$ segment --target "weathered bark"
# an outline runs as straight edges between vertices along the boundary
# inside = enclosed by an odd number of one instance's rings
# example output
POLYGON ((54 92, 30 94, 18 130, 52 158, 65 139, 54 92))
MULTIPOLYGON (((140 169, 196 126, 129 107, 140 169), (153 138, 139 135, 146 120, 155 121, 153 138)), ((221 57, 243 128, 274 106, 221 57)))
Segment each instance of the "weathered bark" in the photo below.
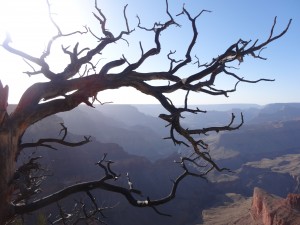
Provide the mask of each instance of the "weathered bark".
POLYGON ((19 136, 18 132, 14 132, 16 131, 8 126, 1 127, 0 134, 0 213, 0 225, 5 224, 5 222, 9 217, 13 216, 13 208, 10 206, 12 198, 13 189, 13 176, 15 171, 16 161, 16 154, 18 150, 19 136))
POLYGON ((0 224, 3 225, 10 213, 10 208, 9 206, 13 189, 11 184, 10 186, 10 181, 12 177, 14 172, 15 162, 14 151, 16 151, 17 143, 13 144, 13 139, 11 136, 11 131, 8 127, 3 125, 7 122, 7 112, 6 112, 8 93, 8 86, 5 87, 4 88, 0 80, 0 213, 0 224))
POLYGON ((13 179, 14 174, 16 167, 16 159, 18 152, 19 145, 21 137, 24 131, 17 126, 15 122, 11 120, 7 112, 7 108, 8 104, 7 102, 8 98, 8 86, 3 87, 2 83, 0 81, 0 225, 5 224, 6 221, 14 215, 13 208, 11 205, 13 190, 14 192, 13 179))

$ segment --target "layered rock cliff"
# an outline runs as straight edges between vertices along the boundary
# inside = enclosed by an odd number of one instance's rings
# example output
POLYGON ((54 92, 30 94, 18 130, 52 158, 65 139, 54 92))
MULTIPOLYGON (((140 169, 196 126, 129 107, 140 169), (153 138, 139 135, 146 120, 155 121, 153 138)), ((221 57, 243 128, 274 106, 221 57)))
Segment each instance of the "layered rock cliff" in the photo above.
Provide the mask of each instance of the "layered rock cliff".
POLYGON ((203 213, 203 225, 230 225, 232 224, 241 225, 247 224, 248 225, 300 225, 300 194, 289 194, 286 199, 270 194, 263 190, 264 189, 256 188, 255 187, 252 199, 241 199, 232 203, 228 205, 206 210, 203 213))
POLYGON ((251 210, 251 214, 254 220, 260 224, 267 225, 300 225, 300 194, 289 194, 286 199, 281 198, 277 196, 271 195, 259 188, 255 188, 254 191, 251 210))

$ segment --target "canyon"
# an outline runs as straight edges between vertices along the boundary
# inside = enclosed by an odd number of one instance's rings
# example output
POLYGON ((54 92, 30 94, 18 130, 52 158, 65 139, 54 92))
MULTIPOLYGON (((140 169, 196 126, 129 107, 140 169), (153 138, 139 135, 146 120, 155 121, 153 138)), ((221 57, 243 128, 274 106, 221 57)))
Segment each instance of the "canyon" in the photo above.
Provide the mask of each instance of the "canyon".
MULTIPOLYGON (((277 196, 272 204, 279 202, 283 209, 293 205, 296 200, 284 200, 287 195, 289 199, 299 193, 300 167, 300 141, 298 137, 300 132, 300 104, 290 104, 274 104, 265 106, 249 105, 235 106, 231 109, 224 107, 219 110, 212 110, 197 119, 195 115, 187 116, 185 122, 188 126, 200 126, 225 124, 232 112, 243 111, 245 118, 245 124, 239 131, 209 135, 206 140, 210 144, 212 157, 221 165, 229 168, 233 171, 229 173, 210 173, 207 180, 194 178, 189 178, 180 184, 176 199, 167 205, 159 207, 159 210, 172 215, 172 217, 165 217, 158 215, 153 209, 140 209, 130 206, 122 197, 105 192, 94 192, 97 199, 109 206, 117 206, 105 213, 105 222, 112 225, 119 224, 120 219, 126 224, 137 225, 142 223, 146 225, 156 224, 161 225, 165 224, 182 225, 209 224, 207 218, 219 219, 220 224, 224 224, 225 218, 216 217, 221 211, 231 215, 227 224, 238 224, 250 214, 252 219, 267 221, 263 210, 259 210, 261 196, 277 196), (235 215, 235 207, 241 208, 239 214, 235 215), (148 221, 149 216, 154 220, 148 221), (212 213, 211 208, 216 212, 212 213)), ((162 138, 168 135, 168 130, 165 125, 157 116, 159 109, 149 106, 109 105, 103 105, 92 109, 82 106, 71 112, 50 117, 32 126, 24 136, 24 142, 32 142, 44 137, 58 137, 60 128, 59 124, 64 123, 69 129, 69 140, 81 140, 84 135, 92 135, 92 142, 78 148, 71 148, 56 146, 57 151, 42 148, 30 150, 21 155, 18 161, 19 165, 33 155, 42 156, 41 162, 52 174, 43 184, 43 193, 49 193, 71 184, 97 178, 104 172, 94 164, 107 153, 109 159, 114 162, 113 168, 124 177, 120 182, 126 183, 125 173, 129 173, 134 185, 146 196, 156 198, 166 194, 170 191, 171 184, 170 180, 175 179, 181 172, 181 168, 173 162, 185 154, 187 149, 181 146, 176 146, 162 138)), ((54 216, 57 210, 54 206, 38 212, 47 215, 51 211, 54 216)), ((72 205, 76 195, 61 202, 65 205, 72 205)), ((25 218, 33 224, 37 215, 30 215, 25 218)), ((270 214, 274 214, 269 206, 270 214)), ((280 214, 288 212, 283 210, 280 214)), ((214 220, 213 224, 219 224, 214 220)), ((293 206, 294 211, 298 209, 293 206)))

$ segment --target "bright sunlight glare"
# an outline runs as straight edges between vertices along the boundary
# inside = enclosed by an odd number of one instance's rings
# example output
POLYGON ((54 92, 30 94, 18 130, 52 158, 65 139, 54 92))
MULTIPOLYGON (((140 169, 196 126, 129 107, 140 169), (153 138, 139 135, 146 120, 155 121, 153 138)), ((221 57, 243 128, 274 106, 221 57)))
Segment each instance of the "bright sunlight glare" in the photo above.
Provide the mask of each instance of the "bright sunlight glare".
POLYGON ((49 39, 50 35, 53 34, 53 27, 51 30, 51 25, 49 21, 48 14, 48 10, 47 6, 44 1, 36 0, 12 0, 8 1, 0 0, 0 36, 2 41, 5 35, 9 35, 13 45, 18 48, 22 49, 24 51, 28 50, 33 53, 37 53, 42 51, 46 44, 49 39), (40 10, 35 10, 38 8, 40 10))
MULTIPOLYGON (((10 36, 13 46, 26 52, 39 55, 45 49, 47 44, 51 37, 57 34, 57 31, 55 27, 51 22, 49 15, 47 1, 45 0, 4 0, 0 0, 0 40, 4 40, 6 33, 10 36)), ((51 9, 51 14, 55 22, 71 26, 74 24, 74 19, 77 23, 76 18, 70 18, 67 11, 73 11, 74 5, 71 0, 64 0, 62 1, 49 1, 51 9)))
MULTIPOLYGON (((35 57, 40 57, 51 38, 57 34, 57 30, 50 20, 48 6, 46 0, 0 0, 0 45, 8 36, 11 40, 10 45, 35 57)), ((10 99, 13 99, 14 104, 20 98, 22 94, 32 83, 44 80, 42 76, 33 76, 30 78, 21 72, 30 71, 31 67, 24 62, 21 58, 13 55, 4 51, 2 51, 1 57, 5 58, 6 64, 1 64, 1 80, 4 85, 8 84, 11 90, 9 95, 10 99)), ((65 28, 73 29, 74 23, 78 22, 76 18, 70 16, 66 11, 70 10, 72 11, 75 7, 71 0, 65 0, 61 1, 53 0, 49 0, 53 20, 58 24, 64 24, 65 28)), ((60 63, 63 61, 57 58, 56 59, 56 63, 60 63)), ((36 69, 36 65, 32 64, 36 69)))

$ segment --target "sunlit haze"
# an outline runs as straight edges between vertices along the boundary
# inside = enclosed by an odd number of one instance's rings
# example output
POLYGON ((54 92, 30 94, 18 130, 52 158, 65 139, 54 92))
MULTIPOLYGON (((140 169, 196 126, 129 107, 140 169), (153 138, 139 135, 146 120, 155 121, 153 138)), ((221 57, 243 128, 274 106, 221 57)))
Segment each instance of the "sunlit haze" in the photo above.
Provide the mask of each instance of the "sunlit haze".
MULTIPOLYGON (((245 62, 240 65, 237 72, 242 77, 253 80, 261 78, 275 79, 275 82, 263 82, 256 84, 240 84, 237 88, 237 92, 229 94, 229 98, 209 96, 199 93, 190 96, 189 103, 194 104, 249 103, 264 104, 278 102, 300 102, 300 93, 299 89, 300 77, 298 66, 300 62, 300 42, 300 1, 295 0, 277 1, 262 1, 256 0, 243 3, 236 0, 222 1, 218 0, 202 1, 204 0, 174 1, 169 0, 170 11, 181 26, 181 28, 173 26, 166 32, 162 34, 162 51, 161 56, 145 62, 140 70, 151 71, 163 71, 168 70, 168 61, 166 55, 171 50, 177 50, 177 57, 183 57, 191 37, 190 23, 183 17, 175 17, 175 15, 181 12, 183 4, 194 16, 204 9, 211 10, 213 13, 204 13, 198 19, 199 38, 192 55, 196 55, 204 63, 221 54, 232 44, 240 38, 247 40, 259 40, 263 41, 268 38, 275 16, 277 16, 277 22, 274 32, 276 34, 284 29, 288 23, 289 19, 293 19, 292 25, 286 35, 268 46, 269 47, 260 53, 268 60, 254 60, 249 57, 245 58, 245 62)), ((41 55, 52 36, 56 35, 57 31, 51 22, 48 13, 48 8, 46 0, 0 0, 0 44, 9 35, 11 39, 11 45, 36 57, 41 55)), ((107 1, 101 0, 98 5, 107 17, 107 26, 110 31, 117 34, 126 27, 123 16, 123 7, 128 3, 127 13, 130 28, 136 28, 136 31, 126 38, 130 44, 128 46, 126 41, 122 41, 107 49, 99 59, 99 66, 103 63, 120 58, 124 54, 129 61, 134 62, 141 54, 138 42, 141 40, 145 49, 153 47, 153 36, 140 32, 136 27, 138 22, 136 16, 140 16, 142 24, 150 27, 156 22, 167 20, 164 0, 147 1, 131 0, 125 1, 111 0, 107 1)), ((86 24, 94 33, 100 32, 99 24, 93 16, 94 8, 94 0, 49 0, 53 19, 60 27, 63 33, 68 33, 78 30, 83 31, 86 24)), ((3 85, 9 85, 9 103, 18 103, 22 93, 34 82, 48 81, 40 75, 29 77, 23 72, 33 70, 24 60, 7 52, 0 45, 0 64, 1 70, 0 79, 3 85)), ((54 72, 60 72, 68 63, 68 59, 61 49, 61 45, 66 47, 79 41, 80 48, 96 46, 97 42, 91 35, 76 35, 71 38, 63 39, 53 46, 52 54, 47 60, 54 72)), ((98 95, 99 99, 104 102, 139 104, 144 103, 158 103, 154 98, 140 94, 129 88, 124 88, 119 90, 106 91, 98 95)), ((224 76, 217 80, 216 84, 221 88, 231 89, 235 86, 233 81, 224 76)), ((175 104, 183 104, 184 92, 170 96, 175 104)), ((184 78, 189 72, 197 70, 196 65, 192 64, 178 73, 184 78)))

